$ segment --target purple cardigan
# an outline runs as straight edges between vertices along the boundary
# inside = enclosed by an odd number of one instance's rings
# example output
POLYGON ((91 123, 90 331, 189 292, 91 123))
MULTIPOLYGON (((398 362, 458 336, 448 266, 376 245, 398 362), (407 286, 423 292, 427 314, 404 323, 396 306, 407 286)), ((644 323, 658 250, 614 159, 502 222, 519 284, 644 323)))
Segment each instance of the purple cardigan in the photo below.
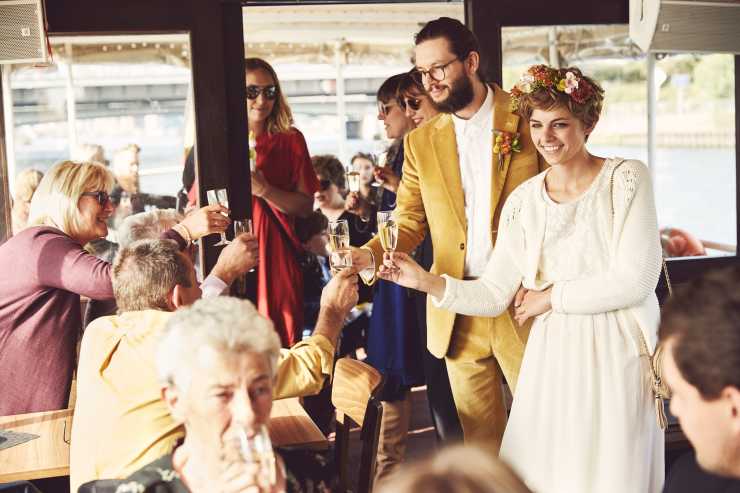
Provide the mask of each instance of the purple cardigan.
MULTIPOLYGON (((25 229, 0 246, 0 416, 66 408, 75 361, 77 338, 81 329, 80 294, 96 300, 114 298, 111 283, 111 265, 85 252, 81 245, 55 227, 38 226, 25 229)), ((175 240, 182 245, 184 241, 171 230, 162 237, 175 240)))

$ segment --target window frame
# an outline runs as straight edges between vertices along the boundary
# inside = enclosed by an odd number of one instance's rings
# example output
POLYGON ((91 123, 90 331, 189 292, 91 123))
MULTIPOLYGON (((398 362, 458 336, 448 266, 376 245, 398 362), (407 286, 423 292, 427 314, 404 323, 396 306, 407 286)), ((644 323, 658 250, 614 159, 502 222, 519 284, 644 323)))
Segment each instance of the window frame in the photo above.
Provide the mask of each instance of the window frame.
MULTIPOLYGON (((245 217, 251 214, 249 168, 236 165, 248 161, 248 145, 246 139, 246 113, 243 77, 244 59, 241 7, 239 2, 224 0, 215 3, 209 0, 137 0, 111 5, 93 0, 58 0, 45 4, 48 35, 73 36, 97 35, 174 33, 188 35, 191 53, 191 71, 195 127, 196 169, 199 185, 200 203, 207 203, 204 190, 229 186, 233 211, 242 211, 245 217)), ((205 273, 215 265, 220 250, 212 246, 218 238, 205 237, 199 260, 205 273)), ((7 164, 4 141, 0 138, 0 186, 7 187, 7 164)), ((9 216, 9 200, 4 192, 0 213, 9 216)), ((8 237, 11 224, 7 221, 7 231, 0 230, 0 242, 8 237)), ((0 136, 4 135, 4 128, 0 126, 0 136)))
MULTIPOLYGON (((629 2, 625 1, 592 2, 588 0, 572 0, 566 9, 556 2, 549 2, 545 0, 533 0, 529 2, 520 2, 513 0, 497 0, 497 9, 490 9, 490 3, 485 0, 466 0, 466 23, 478 38, 481 48, 481 59, 486 62, 482 68, 483 74, 489 80, 501 85, 503 69, 502 38, 502 27, 602 24, 629 24, 629 2)), ((677 284, 687 282, 712 269, 738 264, 740 258, 737 253, 733 255, 712 257, 684 257, 667 259, 668 270, 672 282, 677 284)), ((740 161, 740 115, 737 110, 740 99, 740 55, 734 55, 735 84, 735 121, 736 229, 736 245, 740 245, 740 170, 737 165, 740 161)))
MULTIPOLYGON (((213 0, 132 0, 123 4, 103 4, 96 0, 58 0, 47 3, 46 12, 49 34, 60 35, 178 33, 189 34, 190 39, 196 151, 196 174, 198 178, 201 203, 206 203, 204 190, 228 185, 233 210, 251 214, 251 191, 248 167, 237 165, 248 160, 246 116, 243 76, 244 70, 244 54, 241 7, 251 5, 380 3, 380 0, 351 1, 333 0, 275 0, 266 2, 231 0, 221 0, 214 6, 213 0)), ((540 0, 523 3, 516 0, 496 0, 496 8, 492 9, 489 0, 464 0, 465 22, 477 36, 481 44, 482 70, 488 80, 501 83, 502 76, 501 27, 592 24, 625 24, 629 22, 628 0, 593 2, 586 0, 573 0, 567 9, 556 3, 540 0)), ((736 256, 669 259, 668 264, 672 280, 677 283, 688 281, 709 269, 738 263, 736 256)), ((9 231, 10 206, 4 143, 4 124, 0 122, 0 191, 4 198, 0 202, 0 220, 7 216, 8 222, 3 223, 9 231)), ((737 164, 740 160, 740 116, 737 111, 740 89, 737 83, 740 73, 740 56, 735 55, 735 70, 736 190, 740 190, 740 173, 737 164)), ((205 273, 215 264, 219 250, 212 246, 216 239, 206 238, 200 261, 205 273)), ((435 0, 385 1, 383 3, 422 3, 435 0)), ((740 223, 740 200, 736 197, 736 218, 740 223)), ((9 232, 0 227, 0 241, 4 240, 9 232)), ((740 240, 740 226, 737 226, 737 240, 740 240)))

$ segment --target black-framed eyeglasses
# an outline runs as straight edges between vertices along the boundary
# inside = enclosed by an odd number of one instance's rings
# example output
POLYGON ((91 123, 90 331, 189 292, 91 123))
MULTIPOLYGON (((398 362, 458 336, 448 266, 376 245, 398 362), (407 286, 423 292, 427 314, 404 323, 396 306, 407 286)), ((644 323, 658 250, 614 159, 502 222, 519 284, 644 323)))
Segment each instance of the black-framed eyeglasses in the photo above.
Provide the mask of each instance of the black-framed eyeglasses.
POLYGON ((408 107, 412 110, 417 112, 420 108, 421 104, 421 100, 420 98, 412 97, 404 97, 403 99, 403 103, 404 107, 408 107))
POLYGON ((397 102, 392 102, 384 103, 380 101, 378 101, 378 111, 379 113, 382 117, 386 117, 394 106, 398 106, 397 102))
POLYGON ((448 62, 441 65, 434 66, 427 70, 416 68, 411 71, 411 76, 414 81, 419 84, 423 84, 424 76, 428 76, 432 81, 439 82, 445 79, 446 75, 446 68, 453 63, 461 59, 456 57, 448 62))
POLYGON ((319 187, 320 191, 324 191, 328 189, 329 189, 332 184, 332 181, 327 179, 323 179, 319 180, 319 187))
POLYGON ((247 99, 252 100, 257 99, 261 93, 266 99, 270 100, 274 100, 277 95, 277 86, 275 85, 262 86, 252 85, 248 85, 246 88, 246 95, 247 99))
POLYGON ((105 206, 108 202, 110 198, 109 194, 105 191, 95 191, 93 192, 84 192, 80 195, 84 196, 88 196, 95 197, 97 201, 101 206, 105 206))

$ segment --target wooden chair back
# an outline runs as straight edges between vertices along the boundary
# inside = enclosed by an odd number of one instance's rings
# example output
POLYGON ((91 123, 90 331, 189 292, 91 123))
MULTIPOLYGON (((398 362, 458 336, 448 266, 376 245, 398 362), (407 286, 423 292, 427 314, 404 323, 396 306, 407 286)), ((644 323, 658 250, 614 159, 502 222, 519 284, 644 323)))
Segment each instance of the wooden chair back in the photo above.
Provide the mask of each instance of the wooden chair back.
POLYGON ((348 465, 350 428, 354 424, 361 428, 360 435, 362 446, 358 478, 358 493, 368 493, 372 490, 382 413, 382 405, 377 397, 383 385, 383 377, 376 369, 362 362, 348 358, 341 358, 335 364, 332 392, 332 402, 336 409, 336 429, 335 460, 339 475, 339 492, 349 492, 349 476, 348 465))

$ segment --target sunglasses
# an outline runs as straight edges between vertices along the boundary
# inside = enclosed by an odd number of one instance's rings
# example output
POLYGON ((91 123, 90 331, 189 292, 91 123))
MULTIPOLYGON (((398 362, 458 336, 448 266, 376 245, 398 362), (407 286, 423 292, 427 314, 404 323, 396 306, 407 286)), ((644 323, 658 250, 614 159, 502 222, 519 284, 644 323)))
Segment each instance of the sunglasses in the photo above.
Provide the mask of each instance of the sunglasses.
POLYGON ((410 108, 414 111, 418 111, 420 108, 421 104, 421 100, 418 98, 413 98, 407 97, 403 99, 404 106, 406 106, 410 108))
POLYGON ((261 93, 266 99, 270 100, 274 100, 277 95, 277 85, 262 86, 252 85, 248 85, 246 88, 246 95, 247 99, 252 100, 257 99, 261 93))
POLYGON ((328 189, 329 189, 332 184, 332 181, 327 179, 321 179, 323 180, 319 180, 319 187, 320 191, 324 191, 328 189))
POLYGON ((95 197, 97 201, 101 206, 105 206, 108 202, 110 198, 109 194, 105 191, 96 191, 94 192, 84 192, 80 195, 84 196, 88 196, 95 197))

